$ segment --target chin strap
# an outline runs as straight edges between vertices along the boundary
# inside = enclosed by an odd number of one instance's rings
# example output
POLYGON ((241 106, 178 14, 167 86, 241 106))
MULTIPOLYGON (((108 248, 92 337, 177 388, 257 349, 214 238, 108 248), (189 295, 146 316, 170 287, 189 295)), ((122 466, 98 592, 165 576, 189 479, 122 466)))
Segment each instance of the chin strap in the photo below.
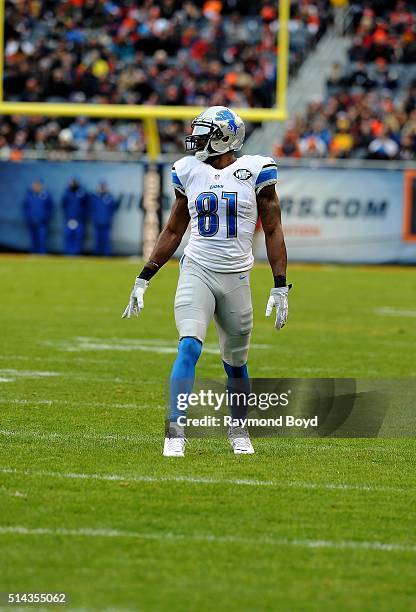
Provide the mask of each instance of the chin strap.
POLYGON ((208 151, 205 150, 197 152, 195 154, 196 159, 197 159, 200 161, 205 161, 208 159, 209 155, 208 151))
POLYGON ((195 156, 198 160, 202 161, 206 161, 210 156, 218 154, 214 152, 212 153, 209 152, 209 148, 213 135, 208 139, 208 140, 203 150, 201 151, 196 151, 195 156))

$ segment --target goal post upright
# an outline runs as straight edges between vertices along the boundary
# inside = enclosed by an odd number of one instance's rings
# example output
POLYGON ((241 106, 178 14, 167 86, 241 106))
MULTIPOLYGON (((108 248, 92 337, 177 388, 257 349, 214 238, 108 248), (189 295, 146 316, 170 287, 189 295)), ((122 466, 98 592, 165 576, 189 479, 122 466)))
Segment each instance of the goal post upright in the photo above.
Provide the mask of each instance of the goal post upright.
POLYGON ((5 19, 5 0, 0 0, 0 103, 2 103, 4 98, 4 64, 5 50, 4 41, 5 19))
POLYGON ((287 119, 287 91, 288 83, 289 61, 289 30, 290 8, 290 0, 279 0, 279 25, 277 43, 277 51, 276 66, 277 70, 276 87, 276 110, 282 110, 285 116, 284 119, 287 119))
MULTIPOLYGON (((67 117, 87 116, 92 118, 115 119, 139 119, 143 121, 148 147, 148 157, 153 161, 159 160, 161 152, 159 133, 157 124, 157 120, 190 120, 202 112, 203 107, 187 106, 162 106, 114 104, 87 104, 25 102, 5 102, 3 96, 4 66, 4 23, 5 13, 4 6, 5 0, 0 0, 0 114, 7 115, 13 115, 67 117)), ((236 112, 245 120, 257 122, 280 121, 287 119, 286 96, 288 79, 289 37, 288 25, 289 19, 289 0, 279 0, 279 21, 276 66, 277 70, 276 81, 276 106, 272 108, 235 108, 236 112)))

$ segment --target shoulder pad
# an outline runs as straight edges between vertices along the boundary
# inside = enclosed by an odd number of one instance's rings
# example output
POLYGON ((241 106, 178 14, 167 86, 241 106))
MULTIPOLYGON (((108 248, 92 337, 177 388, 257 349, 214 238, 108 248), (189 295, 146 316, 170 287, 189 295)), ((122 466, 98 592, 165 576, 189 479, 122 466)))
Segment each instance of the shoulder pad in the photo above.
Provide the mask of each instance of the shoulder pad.
POLYGON ((180 159, 173 164, 172 169, 172 184, 174 188, 184 195, 186 195, 186 191, 187 181, 190 173, 195 166, 199 163, 194 156, 185 156, 180 159))
POLYGON ((256 155, 253 160, 257 169, 255 184, 255 190, 257 194, 264 186, 272 185, 277 183, 278 175, 277 163, 272 157, 256 155))

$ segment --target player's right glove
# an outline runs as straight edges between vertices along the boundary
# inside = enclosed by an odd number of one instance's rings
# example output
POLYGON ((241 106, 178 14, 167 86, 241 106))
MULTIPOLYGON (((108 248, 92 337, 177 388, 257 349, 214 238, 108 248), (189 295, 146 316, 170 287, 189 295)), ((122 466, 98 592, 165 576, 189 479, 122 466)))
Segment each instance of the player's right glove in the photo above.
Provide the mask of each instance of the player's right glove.
POLYGON ((275 288, 271 289, 269 298, 266 309, 265 316, 268 317, 270 316, 274 307, 276 308, 276 313, 275 326, 278 331, 283 328, 287 320, 288 316, 288 293, 291 285, 283 287, 275 288))
POLYGON ((131 319, 132 314, 137 317, 144 306, 144 294, 149 284, 149 282, 137 276, 130 298, 129 303, 126 308, 121 318, 126 318, 131 319))

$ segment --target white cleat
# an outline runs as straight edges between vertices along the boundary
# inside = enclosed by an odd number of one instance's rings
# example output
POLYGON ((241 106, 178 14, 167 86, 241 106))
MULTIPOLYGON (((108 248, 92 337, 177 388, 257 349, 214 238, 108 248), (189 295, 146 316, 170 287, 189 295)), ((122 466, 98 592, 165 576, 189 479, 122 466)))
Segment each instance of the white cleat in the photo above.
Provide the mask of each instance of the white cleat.
POLYGON ((241 427, 230 427, 228 431, 228 437, 231 445, 235 454, 254 454, 254 449, 251 442, 248 432, 245 428, 241 427))
POLYGON ((164 441, 163 456, 168 457, 181 457, 185 456, 185 452, 186 438, 184 437, 166 437, 164 441))

